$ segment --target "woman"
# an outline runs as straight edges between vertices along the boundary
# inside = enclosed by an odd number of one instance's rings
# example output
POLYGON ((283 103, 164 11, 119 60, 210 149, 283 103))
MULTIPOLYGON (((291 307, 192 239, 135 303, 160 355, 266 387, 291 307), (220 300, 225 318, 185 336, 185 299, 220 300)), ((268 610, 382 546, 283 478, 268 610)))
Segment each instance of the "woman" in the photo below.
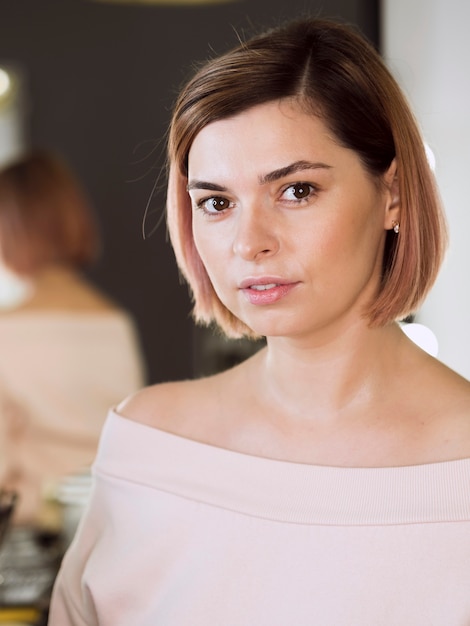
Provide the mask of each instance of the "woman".
POLYGON ((17 492, 19 496, 13 520, 15 525, 35 528, 44 524, 43 500, 52 497, 63 478, 87 471, 95 455, 104 413, 111 403, 137 390, 143 379, 140 352, 132 319, 83 277, 83 270, 95 260, 99 244, 97 228, 91 208, 75 176, 60 158, 46 151, 33 151, 0 171, 0 484, 17 492))
POLYGON ((401 92, 374 49, 349 27, 307 18, 260 35, 205 65, 183 89, 175 106, 169 138, 168 224, 178 263, 194 294, 195 318, 206 325, 215 321, 228 336, 266 336, 267 346, 242 364, 209 378, 150 387, 125 401, 108 418, 95 466, 95 489, 89 512, 61 569, 51 613, 51 625, 140 625, 360 625, 433 624, 461 626, 470 622, 470 384, 409 341, 396 322, 416 310, 436 277, 445 245, 445 229, 435 185, 417 127, 401 92))

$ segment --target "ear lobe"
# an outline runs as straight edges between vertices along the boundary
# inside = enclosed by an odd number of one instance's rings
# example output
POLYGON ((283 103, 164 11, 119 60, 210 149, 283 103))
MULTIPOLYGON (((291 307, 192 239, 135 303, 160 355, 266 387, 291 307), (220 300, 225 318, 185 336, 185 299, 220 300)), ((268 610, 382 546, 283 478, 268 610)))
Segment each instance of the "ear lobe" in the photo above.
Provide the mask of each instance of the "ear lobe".
POLYGON ((398 180, 396 159, 393 160, 383 178, 386 189, 385 222, 384 226, 386 230, 392 230, 399 221, 400 215, 400 201, 399 184, 398 180))

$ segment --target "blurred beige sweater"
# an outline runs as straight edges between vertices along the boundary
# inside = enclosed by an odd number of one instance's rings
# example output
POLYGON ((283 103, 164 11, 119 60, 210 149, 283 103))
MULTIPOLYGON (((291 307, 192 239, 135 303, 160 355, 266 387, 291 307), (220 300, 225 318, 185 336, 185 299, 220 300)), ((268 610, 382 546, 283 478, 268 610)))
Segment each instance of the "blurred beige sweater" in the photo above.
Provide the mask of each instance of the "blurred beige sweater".
MULTIPOLYGON (((13 523, 35 523, 43 488, 64 476, 86 470, 94 459, 100 432, 108 410, 124 397, 143 385, 143 375, 140 354, 133 324, 128 315, 115 307, 100 305, 89 296, 90 301, 82 306, 66 307, 31 306, 11 313, 0 314, 0 485, 16 489, 20 497, 13 523)), ((82 297, 87 288, 82 285, 82 297)), ((77 298, 83 304, 87 299, 77 298)))

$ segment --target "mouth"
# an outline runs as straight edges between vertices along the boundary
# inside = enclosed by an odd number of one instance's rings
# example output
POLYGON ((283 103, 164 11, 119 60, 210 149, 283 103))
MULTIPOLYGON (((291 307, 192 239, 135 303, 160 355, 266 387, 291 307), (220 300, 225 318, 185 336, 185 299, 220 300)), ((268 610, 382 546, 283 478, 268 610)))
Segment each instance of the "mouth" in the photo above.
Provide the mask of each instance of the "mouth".
POLYGON ((257 284, 251 285, 247 288, 257 291, 264 291, 280 286, 280 283, 269 283, 265 284, 257 284))
POLYGON ((270 277, 261 277, 257 278, 249 278, 241 282, 239 286, 248 302, 254 305, 270 305, 284 299, 299 283, 296 281, 292 281, 270 277))
POLYGON ((248 277, 242 280, 238 285, 239 289, 243 290, 248 289, 259 291, 263 291, 293 283, 294 281, 277 276, 269 275, 255 277, 254 276, 248 277))

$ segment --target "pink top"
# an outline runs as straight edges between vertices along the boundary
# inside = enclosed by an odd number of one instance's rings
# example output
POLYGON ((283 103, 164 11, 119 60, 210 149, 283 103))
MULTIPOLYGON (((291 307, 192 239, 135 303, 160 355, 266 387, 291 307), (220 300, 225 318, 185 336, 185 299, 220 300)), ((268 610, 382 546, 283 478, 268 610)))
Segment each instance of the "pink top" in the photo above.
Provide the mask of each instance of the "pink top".
POLYGON ((312 626, 468 626, 470 622, 470 459, 416 466, 389 468, 337 468, 291 463, 250 456, 187 439, 127 420, 111 411, 106 423, 94 469, 95 483, 90 506, 64 562, 54 590, 49 626, 312 626))

